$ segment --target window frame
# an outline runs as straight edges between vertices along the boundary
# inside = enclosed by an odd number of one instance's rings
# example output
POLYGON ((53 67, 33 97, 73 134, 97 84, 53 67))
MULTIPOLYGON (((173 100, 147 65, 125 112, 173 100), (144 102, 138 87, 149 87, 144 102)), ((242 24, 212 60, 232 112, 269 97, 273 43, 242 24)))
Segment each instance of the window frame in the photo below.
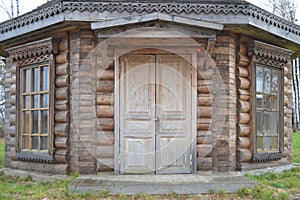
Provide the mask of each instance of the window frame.
POLYGON ((21 161, 25 161, 46 163, 50 163, 54 162, 54 99, 54 92, 55 88, 54 81, 55 75, 54 54, 53 43, 51 38, 47 38, 36 42, 30 43, 12 48, 7 50, 14 56, 13 64, 16 66, 16 87, 17 91, 16 96, 16 133, 15 137, 16 159, 21 161), (22 148, 22 120, 23 88, 22 77, 20 73, 26 68, 34 68, 41 65, 44 66, 48 66, 48 108, 48 142, 47 150, 41 151, 33 151, 27 150, 22 148))
POLYGON ((253 153, 252 162, 264 162, 280 160, 282 158, 282 154, 284 150, 284 81, 283 83, 284 77, 284 68, 286 64, 284 61, 275 59, 273 57, 265 55, 261 53, 255 52, 255 47, 256 47, 265 52, 270 50, 268 48, 281 51, 281 48, 268 45, 255 41, 254 53, 252 57, 252 87, 252 96, 251 100, 252 110, 252 122, 251 127, 252 131, 251 144, 251 148, 253 153), (279 114, 278 124, 279 122, 278 131, 278 151, 271 151, 259 152, 257 148, 257 134, 256 115, 257 109, 256 102, 257 104, 256 97, 257 92, 256 79, 256 70, 258 66, 263 67, 261 68, 277 69, 280 74, 278 76, 278 96, 279 106, 278 110, 279 114), (263 49, 266 48, 267 50, 263 49))

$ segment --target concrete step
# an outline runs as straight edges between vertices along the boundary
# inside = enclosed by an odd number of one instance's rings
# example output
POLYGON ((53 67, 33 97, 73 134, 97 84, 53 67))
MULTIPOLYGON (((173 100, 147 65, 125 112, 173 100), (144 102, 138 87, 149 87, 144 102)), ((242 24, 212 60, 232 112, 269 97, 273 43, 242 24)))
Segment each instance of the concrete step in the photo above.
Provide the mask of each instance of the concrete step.
POLYGON ((71 192, 81 193, 84 192, 98 192, 106 190, 109 190, 111 194, 122 194, 126 195, 143 194, 168 194, 174 192, 177 194, 205 194, 214 189, 216 193, 221 189, 225 190, 228 193, 232 193, 243 187, 252 188, 258 183, 244 176, 240 175, 225 174, 221 175, 208 175, 190 174, 168 175, 110 175, 104 174, 106 175, 82 176, 75 179, 68 187, 71 192))

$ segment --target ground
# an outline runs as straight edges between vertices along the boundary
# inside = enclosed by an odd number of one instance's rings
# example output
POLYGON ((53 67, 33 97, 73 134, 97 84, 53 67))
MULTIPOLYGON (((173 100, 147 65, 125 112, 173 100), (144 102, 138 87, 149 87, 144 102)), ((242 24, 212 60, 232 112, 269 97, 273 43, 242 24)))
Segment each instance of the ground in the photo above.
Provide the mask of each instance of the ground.
MULTIPOLYGON (((100 193, 94 194, 85 193, 81 194, 75 194, 71 193, 66 189, 70 181, 60 181, 53 183, 40 183, 33 181, 31 177, 29 176, 25 178, 17 178, 0 174, 0 199, 41 199, 45 200, 56 199, 110 199, 144 199, 149 200, 154 199, 187 199, 194 200, 198 199, 202 200, 215 199, 225 200, 234 199, 250 199, 277 200, 275 199, 281 200, 288 199, 300 193, 300 166, 291 170, 287 170, 279 174, 271 172, 265 173, 258 175, 245 174, 249 177, 259 182, 258 186, 252 189, 243 188, 234 194, 228 194, 223 190, 215 191, 211 190, 208 195, 178 195, 173 193, 165 195, 149 195, 139 194, 131 196, 125 196, 121 194, 117 195, 110 195, 108 190, 100 193)), ((300 163, 300 134, 293 134, 293 163, 300 163)), ((3 167, 4 163, 4 140, 0 138, 0 167, 3 167)), ((77 176, 73 174, 72 176, 77 176)))

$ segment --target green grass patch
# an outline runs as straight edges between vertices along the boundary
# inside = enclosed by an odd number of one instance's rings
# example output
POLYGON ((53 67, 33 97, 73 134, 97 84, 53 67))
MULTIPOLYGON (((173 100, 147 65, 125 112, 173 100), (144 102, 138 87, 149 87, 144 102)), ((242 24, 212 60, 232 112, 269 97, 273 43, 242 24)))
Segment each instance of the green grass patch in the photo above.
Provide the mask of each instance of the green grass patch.
POLYGON ((293 136, 293 142, 292 146, 293 150, 292 155, 293 163, 300 163, 300 132, 296 132, 298 133, 294 133, 293 136))
POLYGON ((0 138, 0 168, 4 166, 5 162, 5 148, 4 139, 2 138, 0 138))

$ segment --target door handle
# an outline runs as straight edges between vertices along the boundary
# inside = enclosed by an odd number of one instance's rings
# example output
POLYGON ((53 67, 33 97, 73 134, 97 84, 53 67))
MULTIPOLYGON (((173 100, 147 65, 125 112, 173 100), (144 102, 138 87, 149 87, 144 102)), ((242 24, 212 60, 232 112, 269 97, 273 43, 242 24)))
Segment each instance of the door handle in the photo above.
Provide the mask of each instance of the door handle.
POLYGON ((160 119, 156 116, 155 115, 154 121, 158 121, 160 119))

